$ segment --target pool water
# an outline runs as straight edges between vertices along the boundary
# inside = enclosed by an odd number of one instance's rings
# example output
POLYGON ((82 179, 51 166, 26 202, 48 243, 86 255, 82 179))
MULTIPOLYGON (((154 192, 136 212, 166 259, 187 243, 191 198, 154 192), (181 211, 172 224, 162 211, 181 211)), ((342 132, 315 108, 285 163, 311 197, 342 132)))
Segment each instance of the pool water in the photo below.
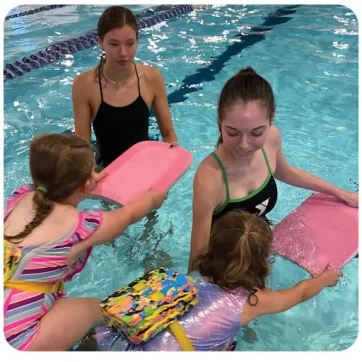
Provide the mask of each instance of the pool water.
MULTIPOLYGON (((192 180, 199 163, 214 149, 218 135, 216 123, 216 106, 219 93, 226 81, 240 69, 250 65, 270 82, 275 92, 277 107, 275 122, 282 134, 284 154, 290 164, 308 171, 343 188, 356 191, 358 187, 358 29, 356 15, 344 6, 322 5, 318 6, 306 5, 290 8, 267 5, 216 5, 200 9, 141 31, 136 61, 156 66, 161 70, 165 80, 174 124, 181 146, 191 151, 194 159, 192 167, 172 189, 166 202, 153 216, 132 226, 113 243, 95 248, 84 271, 65 286, 69 296, 90 296, 103 298, 144 273, 144 260, 157 250, 163 258, 168 254, 175 269, 186 273, 188 261, 192 213, 192 180), (281 7, 287 15, 270 16, 281 7)), ((65 57, 45 67, 4 83, 4 198, 20 184, 31 181, 28 166, 28 154, 29 138, 40 132, 62 132, 73 127, 73 117, 71 99, 71 84, 76 75, 99 64, 100 49, 95 47, 65 57)), ((344 269, 343 281, 333 288, 327 288, 314 298, 282 314, 260 317, 249 325, 253 331, 239 330, 237 349, 245 351, 294 351, 298 350, 333 351, 346 349, 354 343, 358 332, 358 259, 353 259, 344 269)), ((97 19, 106 7, 76 5, 11 20, 5 22, 4 62, 8 63, 41 50, 52 43, 83 34, 96 28, 97 19)), ((267 284, 271 288, 288 288, 307 276, 307 271, 278 256, 267 284)), ((280 221, 312 193, 307 190, 298 189, 278 182, 279 200, 273 211, 269 214, 272 220, 280 221)), ((98 201, 87 200, 80 207, 102 207, 98 201)), ((135 6, 131 9, 139 13, 147 7, 135 6)))

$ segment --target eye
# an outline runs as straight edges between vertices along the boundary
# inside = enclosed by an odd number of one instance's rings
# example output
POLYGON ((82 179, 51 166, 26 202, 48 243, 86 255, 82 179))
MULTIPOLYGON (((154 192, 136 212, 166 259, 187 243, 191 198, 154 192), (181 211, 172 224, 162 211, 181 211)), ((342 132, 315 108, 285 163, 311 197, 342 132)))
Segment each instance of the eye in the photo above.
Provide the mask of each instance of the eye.
POLYGON ((234 133, 236 132, 231 133, 229 132, 226 133, 231 137, 234 137, 238 135, 238 132, 234 133))
POLYGON ((112 47, 119 45, 116 43, 112 43, 109 45, 114 46, 112 47))
POLYGON ((134 42, 129 42, 131 43, 127 43, 127 46, 132 46, 136 43, 134 42))
POLYGON ((259 133, 252 133, 250 134, 254 137, 259 137, 263 135, 263 132, 259 133))

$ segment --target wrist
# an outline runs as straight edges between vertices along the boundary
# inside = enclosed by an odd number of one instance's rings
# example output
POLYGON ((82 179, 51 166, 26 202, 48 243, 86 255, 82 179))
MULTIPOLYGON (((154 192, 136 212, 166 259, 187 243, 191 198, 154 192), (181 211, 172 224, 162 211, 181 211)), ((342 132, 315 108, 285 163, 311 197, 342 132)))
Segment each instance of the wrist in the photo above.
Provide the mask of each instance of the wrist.
POLYGON ((323 288, 327 286, 328 286, 328 281, 326 277, 326 273, 324 271, 322 272, 318 275, 313 279, 317 279, 319 283, 323 286, 323 288))
POLYGON ((347 191, 343 189, 333 185, 332 190, 331 188, 330 194, 336 197, 336 198, 341 199, 343 200, 346 195, 347 195, 347 191))
POLYGON ((178 140, 175 134, 171 134, 163 137, 163 141, 169 143, 178 143, 178 140))
POLYGON ((146 195, 147 199, 147 202, 149 211, 151 211, 156 208, 156 202, 154 197, 153 192, 149 191, 146 195))

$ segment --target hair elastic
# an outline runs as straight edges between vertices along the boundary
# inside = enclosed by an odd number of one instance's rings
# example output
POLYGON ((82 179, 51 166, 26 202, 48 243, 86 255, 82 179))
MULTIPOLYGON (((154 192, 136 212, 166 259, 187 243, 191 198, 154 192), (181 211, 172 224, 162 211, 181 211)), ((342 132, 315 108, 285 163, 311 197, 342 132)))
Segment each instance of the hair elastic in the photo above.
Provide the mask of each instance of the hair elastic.
POLYGON ((35 189, 38 190, 44 193, 45 195, 47 193, 47 189, 43 186, 39 186, 35 189))

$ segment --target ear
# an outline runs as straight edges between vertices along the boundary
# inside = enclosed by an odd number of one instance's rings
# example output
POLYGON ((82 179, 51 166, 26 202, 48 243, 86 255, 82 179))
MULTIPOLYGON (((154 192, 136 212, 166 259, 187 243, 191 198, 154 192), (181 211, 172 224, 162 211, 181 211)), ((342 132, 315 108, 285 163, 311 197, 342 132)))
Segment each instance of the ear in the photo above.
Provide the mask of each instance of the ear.
POLYGON ((274 120, 275 115, 276 111, 276 108, 274 108, 274 110, 271 116, 270 122, 270 126, 274 120))
POLYGON ((273 112, 272 116, 269 121, 269 126, 271 126, 274 119, 275 112, 274 114, 273 112))
POLYGON ((95 186, 95 182, 91 179, 90 179, 86 181, 81 188, 82 193, 88 195, 94 190, 95 186))
POLYGON ((98 43, 102 51, 104 51, 104 48, 102 39, 98 36, 96 36, 96 40, 98 43))
POLYGON ((220 133, 221 133, 221 122, 219 118, 218 118, 217 122, 220 133))

